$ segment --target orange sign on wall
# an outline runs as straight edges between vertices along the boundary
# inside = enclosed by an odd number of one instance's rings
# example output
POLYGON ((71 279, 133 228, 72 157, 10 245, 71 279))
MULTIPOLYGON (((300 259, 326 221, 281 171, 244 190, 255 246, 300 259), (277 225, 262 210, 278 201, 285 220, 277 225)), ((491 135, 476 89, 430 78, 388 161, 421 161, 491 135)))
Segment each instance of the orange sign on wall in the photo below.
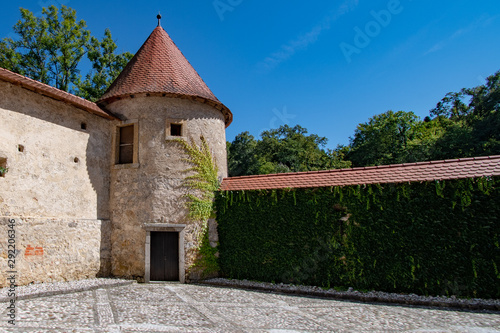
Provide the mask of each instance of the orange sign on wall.
POLYGON ((33 247, 30 245, 29 244, 26 248, 25 252, 25 256, 41 256, 44 254, 44 250, 43 247, 37 246, 39 247, 33 247))

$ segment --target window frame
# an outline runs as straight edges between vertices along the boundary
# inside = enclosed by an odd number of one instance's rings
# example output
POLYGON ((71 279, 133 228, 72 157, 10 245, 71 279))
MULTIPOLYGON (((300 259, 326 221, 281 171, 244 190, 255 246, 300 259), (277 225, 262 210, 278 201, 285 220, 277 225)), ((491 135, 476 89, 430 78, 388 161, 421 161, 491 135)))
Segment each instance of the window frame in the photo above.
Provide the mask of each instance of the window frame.
POLYGON ((116 126, 115 137, 114 135, 115 140, 114 149, 115 147, 114 156, 114 163, 115 167, 138 167, 139 163, 138 156, 138 132, 139 128, 138 124, 138 120, 128 120, 130 121, 125 121, 120 124, 116 126), (133 127, 132 159, 132 163, 120 163, 120 153, 122 144, 121 143, 121 134, 122 128, 126 127, 133 127))
POLYGON ((186 123, 187 123, 185 119, 175 118, 170 118, 166 120, 165 134, 166 140, 173 140, 184 139, 185 141, 187 131, 186 130, 186 123), (172 135, 172 125, 177 125, 181 126, 180 131, 180 135, 172 135))

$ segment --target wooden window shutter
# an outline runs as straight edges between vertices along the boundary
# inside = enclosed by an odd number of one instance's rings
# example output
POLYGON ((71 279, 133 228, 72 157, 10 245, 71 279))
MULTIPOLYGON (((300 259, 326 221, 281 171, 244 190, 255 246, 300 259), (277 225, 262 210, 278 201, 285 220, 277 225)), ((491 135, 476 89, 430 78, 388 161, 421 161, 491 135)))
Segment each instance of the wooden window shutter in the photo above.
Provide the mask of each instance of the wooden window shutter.
POLYGON ((134 149, 134 125, 129 125, 131 126, 120 127, 119 138, 119 164, 128 164, 133 163, 134 149))

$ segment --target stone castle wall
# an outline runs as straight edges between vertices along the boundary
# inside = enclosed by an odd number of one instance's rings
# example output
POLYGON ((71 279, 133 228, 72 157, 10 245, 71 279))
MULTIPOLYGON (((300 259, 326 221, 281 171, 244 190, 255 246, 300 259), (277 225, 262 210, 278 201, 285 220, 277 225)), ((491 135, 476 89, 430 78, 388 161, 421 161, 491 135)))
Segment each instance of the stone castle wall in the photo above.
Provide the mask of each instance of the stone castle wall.
MULTIPOLYGON (((13 219, 20 222, 17 226, 16 255, 21 283, 75 279, 95 276, 99 272, 110 271, 109 218, 109 167, 111 163, 111 122, 74 107, 0 80, 0 162, 6 165, 9 169, 6 175, 0 178, 0 271, 5 272, 8 254, 6 221, 13 219)), ((0 287, 4 282, 3 275, 0 279, 0 287)))
MULTIPOLYGON (((110 247, 106 240, 109 236, 109 221, 103 220, 85 220, 57 218, 7 217, 0 217, 0 234, 2 238, 0 245, 0 272, 16 271, 16 285, 24 285, 33 283, 76 280, 80 279, 93 278, 99 275, 109 276, 109 267, 110 247), (14 235, 13 240, 10 247, 7 240, 8 230, 15 230, 9 235, 14 235), (15 253, 14 261, 9 261, 9 255, 15 253)), ((0 287, 7 287, 7 278, 9 274, 0 274, 0 287)))
POLYGON ((208 105, 186 99, 176 99, 166 97, 138 96, 115 102, 107 107, 125 121, 137 121, 138 131, 138 165, 117 165, 111 168, 111 213, 113 229, 111 238, 112 248, 112 271, 114 275, 124 277, 145 277, 145 256, 146 224, 185 224, 184 250, 186 254, 185 267, 187 268, 193 263, 200 225, 187 220, 186 198, 183 196, 188 192, 183 185, 184 178, 189 174, 185 172, 191 166, 182 159, 187 157, 180 144, 168 139, 166 129, 169 119, 183 120, 184 131, 183 136, 188 142, 192 139, 199 145, 201 135, 205 138, 211 149, 219 169, 220 179, 227 176, 226 144, 224 119, 222 113, 208 105))

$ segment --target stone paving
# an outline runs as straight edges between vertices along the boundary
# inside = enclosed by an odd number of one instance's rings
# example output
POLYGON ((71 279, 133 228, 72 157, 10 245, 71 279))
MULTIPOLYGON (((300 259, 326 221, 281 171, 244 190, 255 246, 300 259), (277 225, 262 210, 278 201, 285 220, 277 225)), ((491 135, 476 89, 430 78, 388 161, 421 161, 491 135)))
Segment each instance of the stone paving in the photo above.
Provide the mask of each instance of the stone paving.
POLYGON ((16 326, 9 325, 5 301, 1 304, 0 332, 79 332, 83 333, 120 332, 273 332, 279 333, 292 332, 473 332, 479 333, 500 332, 500 313, 453 311, 449 310, 360 303, 222 288, 171 283, 173 284, 138 284, 23 300, 16 301, 16 326))

